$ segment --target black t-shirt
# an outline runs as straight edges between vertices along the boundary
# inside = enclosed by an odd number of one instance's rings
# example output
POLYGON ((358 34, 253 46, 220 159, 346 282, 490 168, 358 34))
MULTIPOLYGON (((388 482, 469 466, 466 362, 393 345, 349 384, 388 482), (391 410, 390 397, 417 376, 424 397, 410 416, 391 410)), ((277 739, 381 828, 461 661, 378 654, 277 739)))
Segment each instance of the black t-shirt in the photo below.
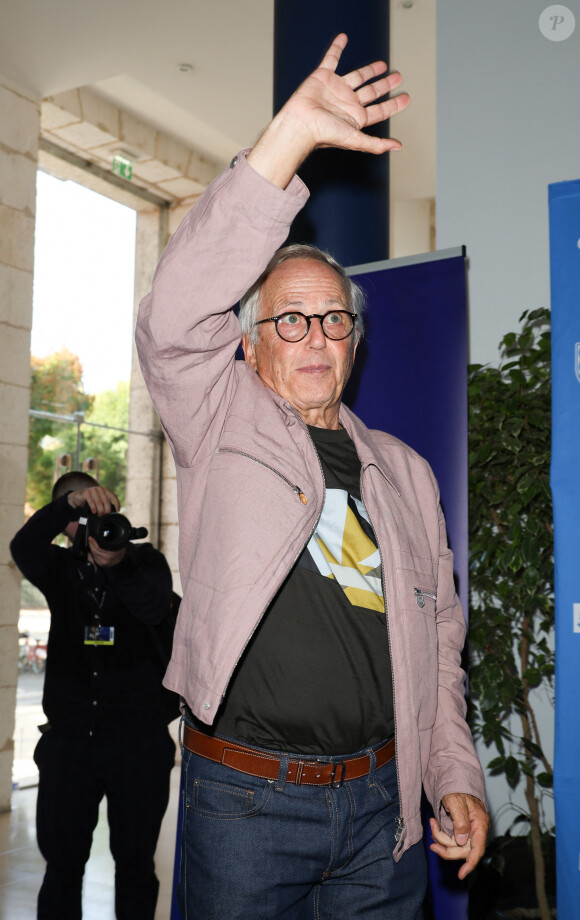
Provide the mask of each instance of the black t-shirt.
POLYGON ((239 664, 212 730, 216 733, 265 748, 310 754, 344 754, 356 752, 393 734, 392 678, 382 583, 382 567, 374 533, 360 496, 360 462, 348 432, 308 427, 323 469, 326 491, 325 504, 317 528, 258 627, 239 664))

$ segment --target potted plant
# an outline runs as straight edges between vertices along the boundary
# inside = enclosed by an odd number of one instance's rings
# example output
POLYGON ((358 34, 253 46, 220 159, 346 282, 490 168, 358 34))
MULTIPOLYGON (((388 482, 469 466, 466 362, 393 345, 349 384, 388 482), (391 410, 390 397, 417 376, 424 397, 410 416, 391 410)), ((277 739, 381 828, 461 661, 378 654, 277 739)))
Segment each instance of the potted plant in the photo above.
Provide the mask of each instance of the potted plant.
MULTIPOLYGON (((505 335, 500 346, 503 363, 499 368, 477 365, 469 367, 469 461, 470 619, 469 634, 470 718, 473 734, 496 752, 486 767, 493 773, 502 773, 513 790, 523 783, 526 808, 514 808, 513 828, 524 823, 528 830, 526 846, 531 854, 536 901, 541 920, 551 917, 545 864, 552 860, 554 832, 547 824, 543 807, 546 795, 551 795, 553 771, 540 736, 534 692, 542 687, 552 694, 554 667, 553 634, 554 625, 552 504, 549 480, 551 411, 550 396, 550 313, 545 308, 522 313, 520 332, 505 335)), ((508 835, 491 844, 479 874, 480 879, 491 871, 509 874, 509 863, 523 839, 508 835)))

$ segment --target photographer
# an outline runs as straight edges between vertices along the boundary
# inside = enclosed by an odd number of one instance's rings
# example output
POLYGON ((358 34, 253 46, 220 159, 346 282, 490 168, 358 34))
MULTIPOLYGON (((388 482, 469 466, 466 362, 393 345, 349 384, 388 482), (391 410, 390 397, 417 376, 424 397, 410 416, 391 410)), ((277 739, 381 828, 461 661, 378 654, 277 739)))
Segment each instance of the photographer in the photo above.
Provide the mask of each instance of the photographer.
POLYGON ((87 474, 73 471, 62 476, 54 486, 51 502, 32 516, 11 542, 12 556, 24 575, 44 593, 51 613, 43 704, 47 720, 34 754, 39 770, 37 810, 38 845, 48 865, 38 899, 38 920, 76 920, 82 916, 81 898, 83 873, 89 856, 101 798, 107 797, 111 852, 115 861, 115 899, 117 920, 153 920, 159 885, 154 870, 155 848, 169 796, 169 779, 176 749, 167 729, 167 693, 161 683, 170 648, 173 623, 171 574, 164 556, 150 544, 128 543, 116 549, 104 549, 90 533, 102 517, 120 509, 117 497, 87 474), (63 532, 75 543, 67 550, 51 542, 63 532))

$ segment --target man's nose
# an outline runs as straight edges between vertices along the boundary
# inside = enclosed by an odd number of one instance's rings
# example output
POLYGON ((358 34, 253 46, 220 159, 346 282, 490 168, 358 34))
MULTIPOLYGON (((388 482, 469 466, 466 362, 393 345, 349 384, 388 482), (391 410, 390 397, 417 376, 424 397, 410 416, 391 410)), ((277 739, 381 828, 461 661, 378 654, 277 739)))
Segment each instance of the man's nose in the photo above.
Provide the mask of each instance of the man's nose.
POLYGON ((310 327, 307 336, 307 344, 312 347, 319 348, 326 347, 326 337, 322 328, 322 319, 316 316, 310 317, 310 327))

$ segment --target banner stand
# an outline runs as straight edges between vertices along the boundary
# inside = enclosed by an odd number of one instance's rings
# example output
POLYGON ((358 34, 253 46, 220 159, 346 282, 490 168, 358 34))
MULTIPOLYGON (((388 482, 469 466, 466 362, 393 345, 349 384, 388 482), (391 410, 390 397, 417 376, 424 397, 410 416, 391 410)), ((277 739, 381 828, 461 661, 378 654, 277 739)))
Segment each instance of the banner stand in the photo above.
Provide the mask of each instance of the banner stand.
POLYGON ((552 339, 552 447, 551 480, 554 514, 556 692, 555 709, 554 792, 556 824, 557 917, 567 920, 578 916, 580 901, 580 791, 579 773, 580 755, 580 733, 577 729, 580 694, 580 319, 580 180, 552 184, 548 187, 549 197, 552 339))

